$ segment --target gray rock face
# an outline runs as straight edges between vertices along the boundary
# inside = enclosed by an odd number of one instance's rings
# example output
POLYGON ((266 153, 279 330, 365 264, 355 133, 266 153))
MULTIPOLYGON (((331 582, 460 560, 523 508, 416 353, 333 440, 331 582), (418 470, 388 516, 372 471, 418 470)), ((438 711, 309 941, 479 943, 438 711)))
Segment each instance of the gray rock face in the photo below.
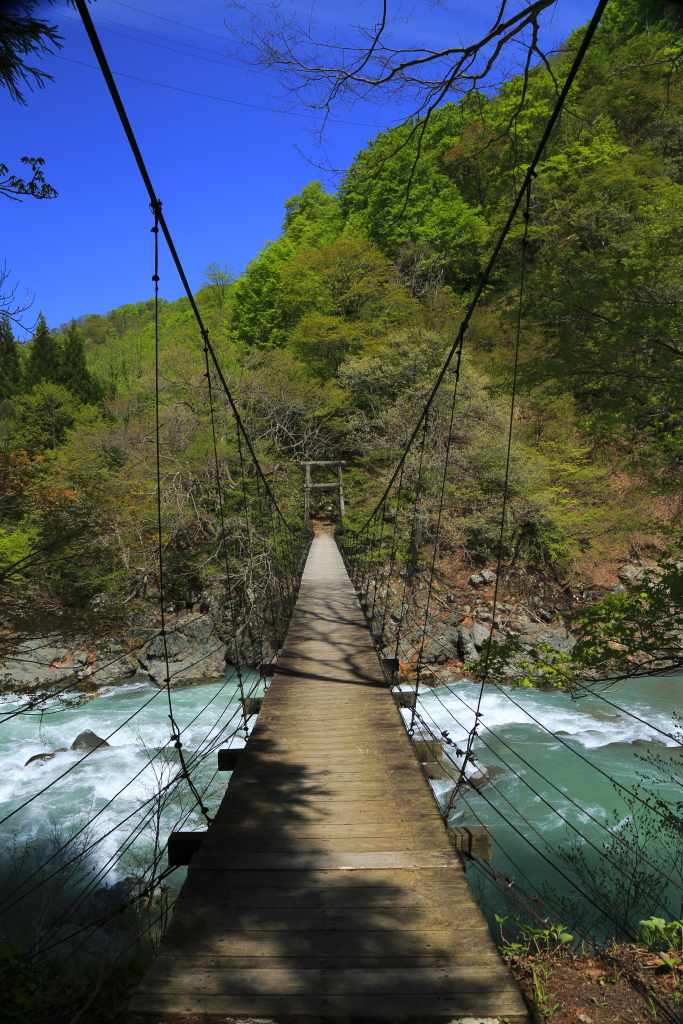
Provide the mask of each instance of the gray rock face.
POLYGON ((422 663, 427 664, 442 664, 456 657, 458 649, 459 631, 457 627, 449 626, 440 629, 424 646, 422 653, 422 663))
POLYGON ((195 616, 189 616, 180 622, 178 628, 183 635, 197 642, 202 643, 206 642, 212 635, 215 636, 215 627, 213 619, 207 614, 195 616))
POLYGON ((255 594, 246 592, 238 599, 230 596, 224 589, 216 588, 194 603, 202 612, 187 612, 184 607, 167 621, 166 644, 158 634, 160 623, 159 606, 150 600, 130 612, 125 621, 129 631, 126 645, 116 641, 94 644, 86 639, 70 638, 68 642, 57 636, 31 640, 18 645, 0 665, 0 682, 11 690, 47 689, 71 683, 109 685, 143 675, 160 686, 169 675, 172 686, 192 685, 223 677, 228 664, 250 667, 274 661, 287 623, 284 598, 282 608, 264 615, 255 604, 255 594), (165 664, 166 653, 169 660, 168 671, 165 664))
MULTIPOLYGON (((206 681, 207 679, 222 677, 225 673, 227 646, 218 642, 211 644, 185 645, 181 657, 169 661, 168 669, 171 686, 190 685, 206 681)), ((149 660, 147 668, 148 676, 159 685, 165 685, 166 673, 166 660, 149 660)))
POLYGON ((490 638, 490 627, 476 621, 470 629, 469 634, 474 645, 477 649, 481 648, 485 641, 490 638))
POLYGON ((632 564, 627 564, 620 567, 617 574, 621 581, 636 583, 642 581, 643 577, 643 568, 632 564))
POLYGON ((495 583, 497 579, 497 575, 493 570, 487 569, 483 569, 479 574, 483 580, 485 584, 489 585, 495 583))
POLYGON ((88 729, 80 733, 73 742, 70 749, 78 751, 87 751, 96 749, 100 747, 108 747, 109 745, 106 741, 98 736, 92 730, 88 729))
POLYGON ((538 644, 543 643, 548 645, 557 652, 570 654, 576 644, 576 640, 563 629, 556 629, 552 630, 545 630, 536 634, 535 641, 538 644))
POLYGON ((476 661, 479 655, 476 647, 473 641, 469 630, 461 625, 458 629, 458 647, 461 657, 465 662, 476 661))
POLYGON ((69 648, 50 642, 49 637, 25 641, 18 646, 6 657, 4 669, 0 674, 3 683, 13 686, 24 687, 57 685, 74 677, 75 670, 78 666, 74 664, 69 648))
POLYGON ((477 588, 485 584, 485 580, 481 574, 472 574, 469 578, 468 582, 470 586, 477 588))

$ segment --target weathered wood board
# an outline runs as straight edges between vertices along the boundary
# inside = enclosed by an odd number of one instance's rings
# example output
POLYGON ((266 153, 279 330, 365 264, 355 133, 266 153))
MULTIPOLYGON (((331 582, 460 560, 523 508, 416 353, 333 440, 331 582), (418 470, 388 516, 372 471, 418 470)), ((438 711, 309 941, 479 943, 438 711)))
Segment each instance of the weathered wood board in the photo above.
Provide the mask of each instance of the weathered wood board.
POLYGON ((215 821, 190 866, 166 936, 131 1005, 137 1012, 293 1015, 382 1018, 527 1016, 522 998, 471 895, 459 856, 455 853, 375 653, 360 606, 332 536, 320 533, 313 542, 286 643, 252 734, 239 759, 215 821))

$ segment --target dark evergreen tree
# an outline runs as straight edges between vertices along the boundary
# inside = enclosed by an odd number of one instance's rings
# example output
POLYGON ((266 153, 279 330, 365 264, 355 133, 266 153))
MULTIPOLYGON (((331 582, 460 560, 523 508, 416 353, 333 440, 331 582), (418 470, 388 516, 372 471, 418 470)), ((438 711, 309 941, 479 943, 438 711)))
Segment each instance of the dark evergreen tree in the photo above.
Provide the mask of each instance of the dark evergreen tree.
POLYGON ((81 401, 87 403, 98 401, 101 397, 100 389, 97 383, 91 376, 87 368, 85 350, 82 336, 78 327, 74 321, 70 326, 63 341, 60 368, 59 382, 81 401))
POLYGON ((61 356, 59 344, 55 338, 50 335, 44 316, 41 314, 32 340, 29 349, 24 372, 24 381, 26 389, 30 389, 40 382, 45 381, 59 384, 61 373, 61 356))
POLYGON ((22 377, 18 346, 13 336, 8 318, 3 316, 0 320, 0 400, 10 399, 20 391, 22 377))

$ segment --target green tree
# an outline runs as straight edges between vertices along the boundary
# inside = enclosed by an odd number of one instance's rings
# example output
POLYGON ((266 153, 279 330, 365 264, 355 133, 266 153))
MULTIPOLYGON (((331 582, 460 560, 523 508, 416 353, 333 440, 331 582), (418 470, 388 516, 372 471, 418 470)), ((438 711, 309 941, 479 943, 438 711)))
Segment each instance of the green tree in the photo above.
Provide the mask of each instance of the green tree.
POLYGON ((374 244, 352 234, 343 234, 328 244, 313 250, 305 250, 295 254, 283 271, 283 277, 289 292, 303 313, 289 333, 290 341, 302 357, 324 375, 335 372, 346 358, 414 315, 417 306, 398 281, 396 269, 374 244))
POLYGON ((284 343, 288 329, 294 321, 292 305, 288 300, 283 277, 283 271, 294 251, 292 243, 284 238, 267 244, 255 260, 250 263, 234 288, 231 320, 233 335, 236 339, 251 346, 266 347, 279 347, 284 343))
POLYGON ((283 224, 283 234, 296 246, 302 248, 316 248, 333 240, 341 231, 343 225, 337 196, 326 193, 320 181, 314 181, 307 184, 300 193, 293 196, 285 201, 285 216, 283 224))
POLYGON ((235 275, 231 265, 214 262, 207 265, 202 276, 202 287, 210 290, 210 294, 217 302, 219 310, 223 312, 229 294, 230 286, 235 282, 235 275))
POLYGON ((61 37, 57 31, 57 26, 50 26, 46 22, 33 17, 33 11, 41 6, 36 0, 15 0, 0 7, 0 85, 8 89, 12 98, 20 103, 26 103, 18 83, 27 83, 30 89, 34 84, 42 88, 47 80, 53 81, 52 75, 26 64, 23 57, 45 53, 52 53, 51 45, 61 49, 61 37))
POLYGON ((25 449, 31 453, 40 447, 54 449, 65 440, 66 432, 74 425, 81 407, 74 395, 63 386, 47 381, 41 381, 27 394, 20 397, 15 403, 15 422, 13 442, 14 449, 25 449))
POLYGON ((28 354, 24 371, 24 379, 26 387, 30 389, 42 381, 58 383, 61 375, 61 356, 59 343, 49 332, 44 316, 41 314, 34 334, 28 348, 28 354))
POLYGON ((72 322, 63 340, 59 371, 59 382, 81 401, 85 403, 98 401, 101 397, 101 389, 88 371, 84 345, 81 333, 76 324, 72 322))
POLYGON ((18 346, 14 339, 8 318, 0 316, 0 400, 12 398, 20 389, 22 377, 18 346))

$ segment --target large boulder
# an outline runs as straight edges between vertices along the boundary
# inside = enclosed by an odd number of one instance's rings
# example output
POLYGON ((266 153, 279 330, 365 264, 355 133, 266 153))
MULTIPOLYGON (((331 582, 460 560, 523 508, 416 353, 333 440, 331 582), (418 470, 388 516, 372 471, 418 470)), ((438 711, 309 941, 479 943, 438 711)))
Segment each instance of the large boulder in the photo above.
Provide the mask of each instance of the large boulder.
POLYGON ((70 749, 77 751, 88 751, 96 749, 100 747, 109 747, 107 741, 99 737, 91 729, 86 729, 78 735, 72 744, 70 749))
POLYGON ((441 626, 436 634, 427 641, 422 650, 422 664, 442 664, 456 657, 458 652, 459 634, 457 627, 449 626, 441 626))
POLYGON ((570 635, 566 630, 562 628, 546 630, 537 633, 535 639, 535 644, 546 644, 559 653, 571 654, 576 642, 575 638, 570 635))
POLYGON ((463 625, 458 628, 458 647, 462 660, 466 662, 475 661, 478 659, 478 652, 468 629, 463 625))
POLYGON ((480 622, 475 622, 470 629, 469 633, 474 646, 479 650, 490 637, 490 626, 480 622))
POLYGON ((619 568, 617 575, 624 582, 638 583, 642 581, 643 577, 643 567, 631 564, 625 564, 619 568))

